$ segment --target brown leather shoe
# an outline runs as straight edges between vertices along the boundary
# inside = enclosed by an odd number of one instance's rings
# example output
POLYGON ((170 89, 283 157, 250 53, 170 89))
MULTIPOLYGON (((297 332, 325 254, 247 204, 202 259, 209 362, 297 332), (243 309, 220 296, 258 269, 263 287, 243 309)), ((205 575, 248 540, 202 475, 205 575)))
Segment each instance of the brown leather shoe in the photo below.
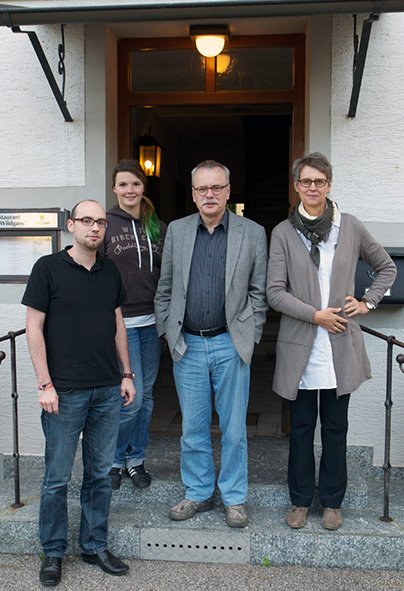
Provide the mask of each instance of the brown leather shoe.
POLYGON ((292 506, 287 515, 287 523, 291 528, 295 529, 299 529, 304 527, 306 523, 306 520, 309 509, 309 507, 292 506))
POLYGON ((322 521, 322 525, 324 529, 331 530, 337 530, 341 527, 342 523, 342 518, 340 509, 334 508, 324 508, 324 511, 322 521))

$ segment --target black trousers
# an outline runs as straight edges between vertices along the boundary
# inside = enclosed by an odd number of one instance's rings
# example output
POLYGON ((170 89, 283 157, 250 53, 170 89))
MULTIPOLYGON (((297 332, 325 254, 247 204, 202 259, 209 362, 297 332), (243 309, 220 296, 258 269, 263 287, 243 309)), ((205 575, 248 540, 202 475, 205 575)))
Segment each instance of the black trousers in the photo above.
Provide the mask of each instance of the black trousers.
POLYGON ((335 389, 328 390, 299 390, 296 401, 290 401, 290 413, 291 427, 288 472, 288 482, 290 497, 293 505, 305 507, 309 507, 313 500, 315 485, 315 465, 313 445, 319 405, 320 411, 322 451, 319 474, 319 496, 322 507, 339 508, 344 497, 347 485, 346 442, 348 426, 348 410, 350 394, 337 398, 335 389))

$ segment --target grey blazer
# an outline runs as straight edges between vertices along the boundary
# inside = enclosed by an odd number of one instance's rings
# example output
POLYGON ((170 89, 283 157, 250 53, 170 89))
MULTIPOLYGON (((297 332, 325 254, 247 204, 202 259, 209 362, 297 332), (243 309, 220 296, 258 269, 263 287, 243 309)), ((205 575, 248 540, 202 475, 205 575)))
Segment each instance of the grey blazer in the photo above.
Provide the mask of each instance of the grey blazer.
MULTIPOLYGON (((273 388, 282 397, 293 400, 297 397, 298 387, 309 357, 317 329, 313 321, 314 312, 321 307, 321 296, 317 270, 304 243, 288 219, 275 226, 271 239, 267 281, 267 295, 270 306, 282 314, 276 352, 276 364, 273 388)), ((354 295, 354 284, 357 261, 360 257, 367 261, 377 274, 365 298, 376 306, 393 283, 396 275, 396 266, 380 244, 376 242, 359 220, 350 214, 341 214, 341 225, 333 263, 328 307, 343 307, 346 295, 354 295)), ((330 334, 334 365, 337 379, 337 396, 353 392, 363 382, 372 376, 357 315, 349 319, 347 330, 342 333, 330 334)))
MULTIPOLYGON (((229 212, 228 237, 225 279, 225 309, 227 326, 235 348, 244 362, 250 363, 255 343, 260 341, 268 307, 265 292, 265 282, 267 263, 267 242, 264 228, 252 221, 229 212)), ((165 334, 173 360, 179 361, 187 350, 182 331, 186 305, 188 282, 199 217, 197 213, 173 222, 168 226, 162 259, 161 273, 155 298, 156 327, 159 335, 165 334)))

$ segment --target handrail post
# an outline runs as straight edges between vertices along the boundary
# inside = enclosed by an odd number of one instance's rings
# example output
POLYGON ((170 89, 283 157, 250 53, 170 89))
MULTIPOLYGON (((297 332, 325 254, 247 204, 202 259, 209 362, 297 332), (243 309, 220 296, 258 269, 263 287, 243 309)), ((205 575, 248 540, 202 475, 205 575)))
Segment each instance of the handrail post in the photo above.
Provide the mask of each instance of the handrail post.
POLYGON ((390 477, 391 475, 391 464, 390 460, 391 448, 391 422, 393 401, 392 400, 392 360, 393 346, 395 338, 394 336, 390 336, 387 340, 386 380, 385 419, 385 438, 384 461, 383 467, 384 473, 384 489, 383 510, 383 514, 380 518, 381 521, 386 522, 390 522, 394 520, 389 516, 390 477))
POLYGON ((18 398, 17 381, 16 358, 16 345, 15 341, 16 335, 14 332, 9 332, 8 335, 10 338, 10 359, 11 369, 12 391, 11 397, 13 401, 12 405, 13 417, 13 447, 14 469, 15 502, 10 506, 13 508, 21 508, 25 504, 21 502, 20 495, 20 466, 19 462, 20 458, 19 449, 19 439, 18 416, 18 398))

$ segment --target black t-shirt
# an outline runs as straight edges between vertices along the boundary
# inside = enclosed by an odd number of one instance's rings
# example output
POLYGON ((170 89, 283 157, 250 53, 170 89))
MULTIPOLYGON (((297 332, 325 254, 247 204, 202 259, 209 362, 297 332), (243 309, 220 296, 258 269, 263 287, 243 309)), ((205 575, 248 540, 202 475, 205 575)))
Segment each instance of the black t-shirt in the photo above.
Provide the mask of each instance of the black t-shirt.
POLYGON ((34 265, 22 300, 23 304, 45 313, 44 334, 49 372, 56 389, 105 386, 120 384, 121 378, 115 345, 116 323, 115 311, 125 300, 125 293, 119 272, 113 262, 97 254, 96 262, 90 271, 75 262, 65 249, 58 253, 42 257, 34 265))

